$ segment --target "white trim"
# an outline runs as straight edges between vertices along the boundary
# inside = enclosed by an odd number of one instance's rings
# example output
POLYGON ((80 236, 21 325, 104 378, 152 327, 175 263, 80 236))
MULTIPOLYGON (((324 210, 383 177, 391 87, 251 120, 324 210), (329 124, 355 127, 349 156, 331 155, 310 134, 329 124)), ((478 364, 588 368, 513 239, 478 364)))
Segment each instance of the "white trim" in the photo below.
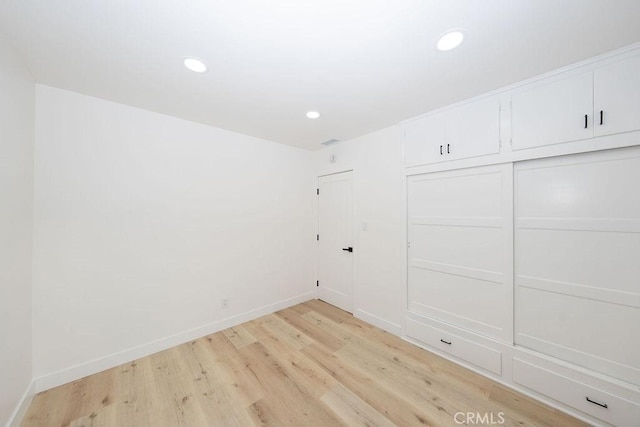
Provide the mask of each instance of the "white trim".
POLYGON ((27 411, 35 395, 35 380, 32 380, 28 387, 24 393, 15 409, 9 418, 7 422, 6 427, 19 427, 19 426, 27 411))
POLYGON ((256 309, 230 317, 171 336, 80 364, 49 374, 34 379, 36 393, 43 391, 128 362, 190 341, 237 325, 277 311, 316 298, 316 292, 312 291, 256 309))
POLYGON ((356 309, 354 315, 355 317, 394 335, 401 337, 402 335, 402 325, 391 322, 373 314, 361 309, 356 309))

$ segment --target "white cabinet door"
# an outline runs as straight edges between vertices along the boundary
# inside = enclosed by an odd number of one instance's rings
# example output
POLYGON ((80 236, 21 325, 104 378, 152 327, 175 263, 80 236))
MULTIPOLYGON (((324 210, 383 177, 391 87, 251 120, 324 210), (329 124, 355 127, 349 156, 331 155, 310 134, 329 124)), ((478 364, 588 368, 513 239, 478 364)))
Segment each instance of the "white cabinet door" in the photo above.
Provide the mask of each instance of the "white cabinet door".
POLYGON ((446 160, 450 160, 475 157, 499 153, 500 147, 500 106, 498 97, 492 97, 470 103, 448 111, 446 115, 445 124, 446 145, 443 150, 447 153, 446 160))
POLYGON ((565 78, 528 89, 513 94, 511 99, 512 109, 512 146, 514 150, 526 149, 591 138, 593 134, 593 72, 565 78))
POLYGON ((640 130, 640 55, 594 70, 594 82, 595 136, 600 136, 636 130, 640 130))
POLYGON ((409 167, 414 166, 439 162, 444 161, 442 147, 446 140, 445 133, 445 117, 442 115, 435 115, 417 119, 402 125, 405 143, 405 165, 409 167))
POLYGON ((436 114, 411 121, 403 124, 405 144, 405 165, 409 167, 494 154, 498 153, 500 149, 500 106, 498 97, 492 97, 470 103, 436 114))
POLYGON ((449 324, 509 343, 512 341, 512 183, 512 168, 510 164, 412 176, 408 178, 408 308, 409 312, 439 320, 449 324))

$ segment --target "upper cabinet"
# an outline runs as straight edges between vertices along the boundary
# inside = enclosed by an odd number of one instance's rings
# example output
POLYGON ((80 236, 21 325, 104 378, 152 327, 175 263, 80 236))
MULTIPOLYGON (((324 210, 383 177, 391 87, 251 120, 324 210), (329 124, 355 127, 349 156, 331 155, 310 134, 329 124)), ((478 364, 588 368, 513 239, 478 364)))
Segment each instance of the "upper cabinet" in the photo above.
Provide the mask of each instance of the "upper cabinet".
POLYGON ((491 97, 476 101, 438 113, 416 119, 402 124, 405 146, 405 165, 409 167, 494 154, 498 153, 500 149, 500 106, 498 97, 491 97))
POLYGON ((598 67, 592 71, 547 82, 543 81, 530 85, 513 93, 511 99, 511 108, 512 150, 518 150, 551 145, 632 131, 640 130, 640 55, 598 67))
POLYGON ((404 142, 405 165, 409 174, 474 166, 638 145, 640 141, 634 132, 640 132, 640 45, 632 50, 612 55, 562 71, 467 102, 401 123, 404 142), (463 163, 450 161, 466 159, 463 163), (500 144, 510 139, 510 144, 500 144))
POLYGON ((602 136, 631 131, 640 130, 640 55, 624 60, 594 70, 594 113, 595 119, 594 136, 602 136))
POLYGON ((513 94, 511 99, 512 117, 512 150, 518 150, 573 141, 589 138, 593 136, 593 74, 589 72, 584 74, 565 78, 548 83, 544 83, 513 94))

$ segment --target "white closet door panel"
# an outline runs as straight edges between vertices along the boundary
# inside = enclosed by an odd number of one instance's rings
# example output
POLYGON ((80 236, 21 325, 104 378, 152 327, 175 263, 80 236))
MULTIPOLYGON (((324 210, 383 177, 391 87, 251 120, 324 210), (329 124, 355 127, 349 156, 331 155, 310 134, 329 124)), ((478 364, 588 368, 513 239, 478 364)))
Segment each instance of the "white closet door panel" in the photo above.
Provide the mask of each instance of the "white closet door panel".
POLYGON ((452 325, 466 329, 476 331, 486 336, 500 339, 503 336, 506 310, 502 309, 509 304, 508 295, 500 290, 506 286, 502 283, 497 283, 493 280, 505 280, 501 275, 493 275, 480 280, 472 276, 482 276, 482 272, 464 269, 453 269, 435 264, 419 265, 411 265, 409 281, 414 285, 409 288, 409 309, 413 312, 441 320, 452 325))
POLYGON ((421 175, 410 177, 410 184, 408 189, 409 213, 411 217, 461 218, 502 218, 502 173, 493 169, 478 171, 470 169, 460 171, 421 175))
POLYGON ((640 297, 638 282, 640 278, 640 233, 576 231, 572 230, 524 229, 518 228, 518 249, 516 253, 517 275, 549 280, 565 283, 579 284, 584 287, 592 287, 621 292, 621 297, 632 298, 640 297))
POLYGON ((451 265, 461 265, 471 268, 498 272, 503 270, 503 260, 501 256, 503 232, 501 227, 497 228, 442 225, 423 225, 413 223, 412 228, 412 245, 411 249, 412 257, 417 260, 427 260, 437 263, 451 265))
POLYGON ((593 73, 588 73, 569 77, 523 90, 512 95, 512 148, 516 150, 538 147, 589 138, 593 137, 593 73), (587 115, 587 126, 585 129, 585 115, 587 115))
POLYGON ((640 384, 640 241, 640 193, 635 187, 640 181, 640 147, 621 149, 524 162, 515 166, 515 340, 517 344, 635 384, 640 384))
POLYGON ((595 70, 594 75, 594 99, 595 121, 594 132, 596 136, 632 131, 640 129, 640 55, 632 58, 617 62, 595 70), (600 124, 600 111, 602 111, 602 124, 600 124))
POLYGON ((586 218, 636 219, 640 218, 640 198, 636 196, 638 192, 633 191, 640 182, 639 152, 635 150, 619 151, 628 154, 622 155, 616 150, 609 154, 593 153, 527 162, 517 167, 517 180, 518 190, 516 197, 518 220, 525 218, 570 218, 574 220, 582 220, 586 218))
POLYGON ((512 168, 510 164, 412 176, 408 178, 408 236, 409 242, 408 265, 408 310, 487 336, 511 343, 513 339, 513 319, 512 190, 512 168))
POLYGON ((558 293, 556 289, 543 290, 520 286, 518 293, 518 330, 516 343, 573 363, 591 369, 634 383, 640 383, 640 349, 639 340, 640 310, 636 307, 610 303, 558 293))

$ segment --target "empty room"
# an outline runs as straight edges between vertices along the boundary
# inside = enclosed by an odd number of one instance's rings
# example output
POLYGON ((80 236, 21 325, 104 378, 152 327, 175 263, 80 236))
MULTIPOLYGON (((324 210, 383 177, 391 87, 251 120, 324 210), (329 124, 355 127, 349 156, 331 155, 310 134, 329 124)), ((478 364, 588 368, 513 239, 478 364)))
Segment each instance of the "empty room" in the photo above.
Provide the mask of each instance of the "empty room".
POLYGON ((1 0, 0 13, 0 427, 329 426, 595 426, 640 427, 640 2, 636 0, 1 0))

